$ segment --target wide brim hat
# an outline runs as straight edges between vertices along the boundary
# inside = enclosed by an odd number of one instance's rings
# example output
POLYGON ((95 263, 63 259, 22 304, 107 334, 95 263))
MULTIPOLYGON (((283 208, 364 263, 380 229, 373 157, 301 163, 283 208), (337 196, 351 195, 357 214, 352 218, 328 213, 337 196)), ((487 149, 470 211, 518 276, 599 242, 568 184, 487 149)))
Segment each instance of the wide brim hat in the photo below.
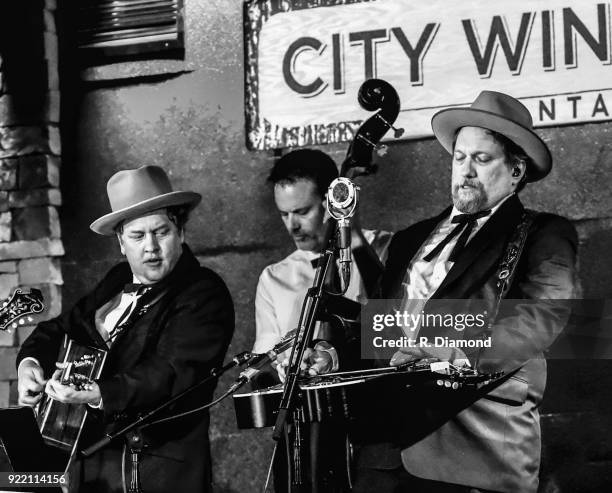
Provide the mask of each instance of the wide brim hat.
POLYGON ((454 140, 460 128, 467 126, 479 127, 495 131, 505 136, 522 148, 532 161, 531 165, 526 169, 526 178, 528 182, 538 181, 546 176, 552 170, 552 157, 547 145, 533 130, 533 121, 528 109, 516 99, 508 95, 492 91, 482 91, 469 108, 452 108, 441 110, 433 116, 431 124, 435 136, 440 143, 452 155, 454 140))
POLYGON ((112 212, 104 215, 93 222, 89 227, 96 233, 107 236, 113 235, 117 226, 123 221, 135 218, 153 211, 174 206, 184 206, 191 210, 201 201, 202 196, 196 192, 184 191, 174 191, 166 173, 161 167, 148 165, 137 169, 123 170, 116 173, 110 178, 107 184, 107 192, 112 212))

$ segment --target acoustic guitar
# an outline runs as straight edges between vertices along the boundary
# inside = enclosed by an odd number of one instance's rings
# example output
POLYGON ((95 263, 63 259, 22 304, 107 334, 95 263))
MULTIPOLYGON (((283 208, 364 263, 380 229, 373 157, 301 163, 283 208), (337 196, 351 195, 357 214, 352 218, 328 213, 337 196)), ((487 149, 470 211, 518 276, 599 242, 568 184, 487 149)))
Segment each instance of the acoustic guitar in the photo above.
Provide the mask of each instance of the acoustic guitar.
MULTIPOLYGON (((88 406, 83 404, 68 404, 59 402, 44 394, 39 404, 37 419, 42 437, 47 445, 54 447, 67 454, 70 459, 74 456, 80 435, 87 416, 88 406)), ((94 380, 98 379, 101 375, 107 352, 101 349, 81 345, 65 336, 59 359, 65 365, 60 376, 61 383, 72 386, 77 390, 82 390, 94 380)))
MULTIPOLYGON (((65 464, 66 470, 75 452, 79 437, 87 415, 87 406, 79 404, 65 404, 51 399, 48 395, 44 394, 38 406, 36 420, 41 434, 45 444, 57 451, 55 459, 60 463, 65 464)), ((82 389, 92 381, 100 377, 106 356, 106 351, 99 349, 80 345, 71 340, 66 336, 58 359, 66 364, 60 379, 63 384, 73 386, 77 389, 82 389)), ((42 292, 34 288, 27 291, 17 289, 9 299, 0 304, 0 330, 12 330, 33 320, 31 315, 43 312, 44 308, 42 292)))

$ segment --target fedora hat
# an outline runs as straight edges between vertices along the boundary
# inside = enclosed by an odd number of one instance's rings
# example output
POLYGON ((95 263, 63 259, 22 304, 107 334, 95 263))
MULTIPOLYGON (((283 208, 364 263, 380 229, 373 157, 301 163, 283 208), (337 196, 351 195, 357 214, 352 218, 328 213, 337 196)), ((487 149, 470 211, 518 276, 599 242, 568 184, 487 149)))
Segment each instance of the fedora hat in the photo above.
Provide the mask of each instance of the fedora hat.
POLYGON ((466 126, 479 127, 495 131, 505 136, 523 149, 533 162, 526 170, 526 177, 528 182, 533 182, 544 178, 550 171, 552 167, 552 156, 547 146, 533 130, 533 121, 528 109, 516 99, 508 95, 492 91, 482 91, 469 108, 451 108, 442 110, 434 115, 431 122, 434 135, 443 147, 452 154, 454 140, 459 129, 466 126))
POLYGON ((166 173, 161 167, 148 165, 135 169, 123 170, 116 173, 110 178, 107 184, 107 192, 111 208, 111 212, 95 220, 90 226, 93 231, 102 235, 113 235, 116 227, 122 221, 135 218, 152 211, 173 206, 185 205, 190 209, 194 208, 201 200, 202 196, 196 192, 173 191, 170 181, 166 173))

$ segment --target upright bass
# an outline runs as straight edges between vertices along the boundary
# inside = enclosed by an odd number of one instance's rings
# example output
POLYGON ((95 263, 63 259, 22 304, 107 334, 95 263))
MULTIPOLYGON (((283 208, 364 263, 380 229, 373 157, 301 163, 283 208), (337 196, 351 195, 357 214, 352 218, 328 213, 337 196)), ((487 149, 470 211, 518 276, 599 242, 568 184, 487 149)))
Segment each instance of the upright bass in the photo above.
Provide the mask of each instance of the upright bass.
MULTIPOLYGON (((338 293, 333 293, 325 281, 329 278, 328 274, 334 267, 338 249, 336 244, 337 218, 332 216, 327 228, 321 254, 315 275, 315 279, 304 301, 290 358, 290 363, 284 387, 280 395, 273 436, 277 440, 283 436, 288 436, 286 443, 292 442, 293 448, 291 455, 291 492, 299 492, 308 491, 308 477, 302 469, 304 462, 302 455, 302 427, 305 422, 302 394, 298 384, 299 369, 306 347, 311 344, 315 325, 317 321, 327 318, 337 310, 332 300, 339 298, 338 293)), ((400 106, 398 94, 393 87, 385 81, 373 79, 365 82, 360 88, 358 98, 359 103, 365 110, 377 112, 360 126, 349 148, 340 170, 340 176, 344 181, 340 182, 337 192, 338 198, 342 201, 353 185, 351 180, 358 176, 372 173, 376 168, 372 163, 372 152, 379 147, 378 143, 383 136, 392 126, 399 113, 400 106)), ((344 236, 346 241, 346 231, 345 227, 344 236)))

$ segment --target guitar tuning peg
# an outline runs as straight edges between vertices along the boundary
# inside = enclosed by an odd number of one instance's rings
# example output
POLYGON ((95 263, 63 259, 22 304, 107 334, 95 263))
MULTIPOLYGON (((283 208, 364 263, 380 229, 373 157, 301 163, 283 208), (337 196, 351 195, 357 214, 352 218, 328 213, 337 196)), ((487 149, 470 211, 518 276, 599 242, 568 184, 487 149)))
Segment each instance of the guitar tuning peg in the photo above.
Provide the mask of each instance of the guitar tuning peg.
POLYGON ((2 304, 2 308, 4 308, 8 305, 8 301, 4 301, 2 304))
POLYGON ((27 316, 28 323, 29 321, 30 323, 33 322, 33 317, 31 316, 27 316))
POLYGON ((25 324, 25 320, 23 319, 21 319, 18 321, 19 325, 23 325, 25 324))
POLYGON ((12 326, 13 329, 16 329, 18 326, 19 325, 15 322, 13 322, 11 326, 12 326))

